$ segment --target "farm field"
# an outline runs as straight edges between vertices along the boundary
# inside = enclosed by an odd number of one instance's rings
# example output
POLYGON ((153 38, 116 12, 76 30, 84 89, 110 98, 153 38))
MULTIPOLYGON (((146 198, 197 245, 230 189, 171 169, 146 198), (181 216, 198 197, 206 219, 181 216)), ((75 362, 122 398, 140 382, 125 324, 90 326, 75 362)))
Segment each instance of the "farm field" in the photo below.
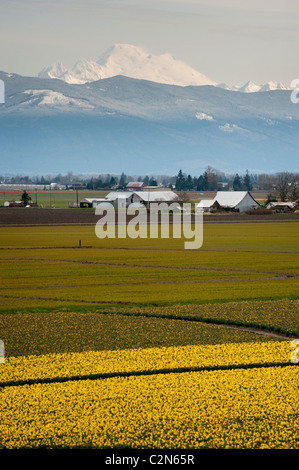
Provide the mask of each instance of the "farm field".
POLYGON ((91 448, 256 449, 299 449, 299 431, 296 392, 298 388, 299 371, 297 363, 291 361, 292 341, 299 337, 299 226, 298 222, 223 223, 204 225, 204 243, 200 250, 184 250, 181 239, 97 239, 94 226, 0 227, 0 339, 5 343, 5 362, 0 364, 1 417, 0 448, 91 448))

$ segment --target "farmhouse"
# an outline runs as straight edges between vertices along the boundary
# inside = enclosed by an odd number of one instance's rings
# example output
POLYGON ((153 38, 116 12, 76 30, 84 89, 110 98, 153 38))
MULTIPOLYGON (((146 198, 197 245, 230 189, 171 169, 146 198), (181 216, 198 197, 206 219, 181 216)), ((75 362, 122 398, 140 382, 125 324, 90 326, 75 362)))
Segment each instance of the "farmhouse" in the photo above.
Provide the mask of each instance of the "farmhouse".
POLYGON ((126 190, 129 191, 142 191, 144 189, 145 185, 145 183, 143 182, 129 182, 126 186, 126 190))
POLYGON ((211 211, 212 208, 217 209, 225 209, 233 211, 240 212, 257 209, 260 205, 252 196, 249 191, 218 191, 214 199, 209 201, 205 200, 201 201, 197 206, 197 210, 211 211))

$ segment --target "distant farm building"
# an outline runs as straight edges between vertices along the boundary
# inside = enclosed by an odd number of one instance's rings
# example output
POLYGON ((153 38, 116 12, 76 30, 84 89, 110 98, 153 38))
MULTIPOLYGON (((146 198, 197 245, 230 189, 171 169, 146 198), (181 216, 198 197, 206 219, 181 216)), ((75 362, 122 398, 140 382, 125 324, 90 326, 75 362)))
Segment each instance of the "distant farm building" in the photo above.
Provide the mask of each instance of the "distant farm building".
POLYGON ((201 200, 199 204, 198 202, 197 209, 197 211, 210 212, 211 212, 220 208, 220 206, 218 202, 214 200, 201 200))
POLYGON ((145 186, 144 189, 144 191, 171 191, 171 188, 170 187, 156 186, 145 186))
POLYGON ((237 212, 243 212, 256 209, 260 207, 260 205, 252 196, 249 191, 218 191, 214 199, 209 202, 205 201, 201 201, 197 206, 197 211, 203 211, 210 212, 212 208, 219 210, 227 210, 237 212))
POLYGON ((291 201, 287 202, 269 202, 266 206, 266 208, 277 212, 292 212, 299 208, 299 201, 289 202, 291 201))
POLYGON ((170 190, 171 191, 142 191, 142 193, 136 193, 136 197, 147 207, 149 207, 151 203, 154 203, 165 202, 168 204, 179 201, 177 194, 170 190))
POLYGON ((107 200, 111 203, 116 207, 126 208, 129 205, 135 202, 137 202, 133 191, 117 191, 113 192, 109 192, 105 199, 107 202, 107 200))
POLYGON ((140 205, 148 207, 151 203, 156 202, 165 202, 169 204, 175 202, 179 200, 177 195, 172 191, 166 190, 168 191, 138 191, 134 192, 130 191, 117 191, 108 193, 104 198, 86 198, 80 202, 80 207, 91 207, 95 208, 100 206, 104 208, 103 204, 107 205, 107 203, 111 204, 117 208, 125 208, 132 204, 136 204, 136 207, 140 207, 140 205))
POLYGON ((107 203, 107 199, 101 198, 86 198, 81 201, 80 202, 80 208, 90 208, 97 207, 98 204, 105 202, 107 203))
POLYGON ((126 186, 126 190, 129 191, 143 191, 144 187, 145 187, 145 183, 143 182, 129 182, 126 186))

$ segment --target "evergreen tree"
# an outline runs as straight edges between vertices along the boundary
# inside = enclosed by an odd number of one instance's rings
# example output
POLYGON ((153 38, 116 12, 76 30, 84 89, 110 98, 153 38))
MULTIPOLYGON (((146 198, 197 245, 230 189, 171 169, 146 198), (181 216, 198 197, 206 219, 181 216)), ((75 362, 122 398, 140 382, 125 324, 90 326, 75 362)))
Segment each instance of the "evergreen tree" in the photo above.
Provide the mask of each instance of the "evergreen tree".
POLYGON ((22 202, 24 206, 27 206, 31 200, 31 198, 28 193, 24 190, 21 198, 22 202))
POLYGON ((193 179, 190 174, 187 177, 185 185, 185 189, 188 190, 192 190, 193 188, 193 179))
POLYGON ((158 185, 156 180, 152 177, 149 182, 149 186, 157 186, 158 185))
POLYGON ((252 189, 252 186, 251 179, 249 175, 248 170, 247 170, 243 180, 244 188, 249 191, 253 190, 252 189))
POLYGON ((241 177, 237 173, 234 178, 233 183, 233 187, 234 191, 240 191, 242 188, 242 181, 241 177))
POLYGON ((208 174, 206 170, 203 175, 200 175, 199 179, 198 177, 197 187, 197 191, 207 191, 209 188, 209 183, 208 174))
POLYGON ((120 189, 124 189, 126 185, 127 179, 125 174, 123 173, 122 172, 119 183, 119 187, 120 189))
POLYGON ((185 189, 185 187, 186 181, 181 169, 179 172, 176 179, 176 183, 175 186, 176 190, 181 191, 185 189))

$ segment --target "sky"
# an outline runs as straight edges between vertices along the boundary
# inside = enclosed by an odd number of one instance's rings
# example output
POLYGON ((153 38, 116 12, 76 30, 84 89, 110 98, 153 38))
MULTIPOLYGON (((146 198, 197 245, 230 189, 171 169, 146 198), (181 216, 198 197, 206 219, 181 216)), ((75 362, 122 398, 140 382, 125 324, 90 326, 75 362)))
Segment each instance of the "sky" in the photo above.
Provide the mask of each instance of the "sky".
POLYGON ((82 58, 96 59, 111 46, 117 43, 125 43, 143 47, 153 54, 170 53, 218 83, 226 83, 230 85, 242 85, 249 80, 261 85, 271 80, 281 82, 289 86, 292 80, 299 77, 298 55, 299 33, 299 0, 113 0, 0 0, 0 70, 7 72, 30 76, 36 76, 41 69, 55 62, 62 62, 69 68, 82 58))

